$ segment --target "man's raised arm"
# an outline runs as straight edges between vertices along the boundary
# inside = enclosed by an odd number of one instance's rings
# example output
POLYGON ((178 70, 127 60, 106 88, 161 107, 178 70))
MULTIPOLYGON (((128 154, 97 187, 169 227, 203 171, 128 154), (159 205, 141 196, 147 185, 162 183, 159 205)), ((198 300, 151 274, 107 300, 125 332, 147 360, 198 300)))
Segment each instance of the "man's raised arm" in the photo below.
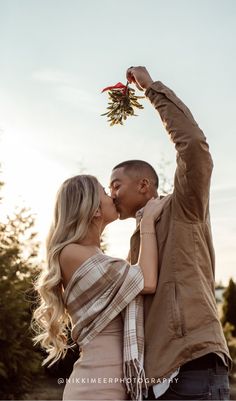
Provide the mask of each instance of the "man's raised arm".
POLYGON ((131 67, 127 72, 127 79, 131 82, 135 83, 138 88, 145 90, 145 94, 149 99, 158 112, 166 129, 175 145, 177 152, 177 167, 175 175, 174 196, 174 200, 178 201, 179 209, 178 214, 187 219, 196 220, 204 220, 206 216, 206 211, 208 206, 210 182, 213 164, 206 138, 194 119, 190 111, 184 104, 175 94, 175 93, 159 81, 154 83, 145 67, 131 67))

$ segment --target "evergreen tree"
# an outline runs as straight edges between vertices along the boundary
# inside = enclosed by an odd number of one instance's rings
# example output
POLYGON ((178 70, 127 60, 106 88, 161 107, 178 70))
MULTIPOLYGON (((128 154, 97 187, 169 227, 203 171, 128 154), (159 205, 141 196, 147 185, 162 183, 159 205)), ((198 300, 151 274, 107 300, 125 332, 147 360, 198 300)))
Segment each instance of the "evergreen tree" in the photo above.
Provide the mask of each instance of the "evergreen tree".
POLYGON ((167 170, 169 166, 171 163, 162 157, 161 161, 157 164, 157 166, 156 170, 158 174, 159 179, 159 183, 158 192, 160 195, 167 195, 173 192, 174 187, 173 182, 173 181, 169 176, 168 178, 167 170))
POLYGON ((223 326, 227 325, 226 324, 226 323, 230 323, 233 327, 232 328, 232 334, 235 338, 236 334, 236 285, 232 278, 231 278, 229 282, 229 284, 225 291, 223 295, 224 299, 224 301, 222 309, 223 314, 222 321, 223 326))
POLYGON ((34 374, 40 370, 42 357, 33 346, 30 325, 32 314, 32 302, 35 298, 35 294, 32 291, 32 282, 35 276, 36 272, 38 245, 36 241, 36 235, 33 231, 34 219, 29 210, 25 209, 15 211, 11 217, 5 216, 0 223, 0 350, 0 399, 20 399, 24 393, 29 387, 34 374))

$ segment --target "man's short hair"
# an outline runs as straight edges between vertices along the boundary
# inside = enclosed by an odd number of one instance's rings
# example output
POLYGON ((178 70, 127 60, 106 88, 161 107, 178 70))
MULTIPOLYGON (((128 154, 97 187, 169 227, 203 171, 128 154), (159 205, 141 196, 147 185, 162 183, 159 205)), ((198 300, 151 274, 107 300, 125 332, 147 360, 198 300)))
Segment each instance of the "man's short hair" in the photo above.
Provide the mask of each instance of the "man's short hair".
POLYGON ((131 171, 135 172, 140 176, 146 173, 149 178, 153 181, 154 186, 158 189, 159 181, 158 175, 157 174, 155 170, 150 164, 145 161, 141 160, 129 160, 122 162, 117 165, 112 169, 115 170, 119 168, 124 168, 125 173, 126 172, 131 171))

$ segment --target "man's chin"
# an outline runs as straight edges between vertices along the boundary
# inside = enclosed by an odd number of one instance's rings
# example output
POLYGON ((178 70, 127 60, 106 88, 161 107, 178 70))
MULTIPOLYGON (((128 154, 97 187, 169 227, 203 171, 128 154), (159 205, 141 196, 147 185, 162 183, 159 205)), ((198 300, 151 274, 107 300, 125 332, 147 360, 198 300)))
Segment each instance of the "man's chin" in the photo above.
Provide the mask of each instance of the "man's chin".
POLYGON ((119 220, 123 220, 128 218, 129 217, 124 214, 125 213, 119 212, 119 213, 119 220))
POLYGON ((121 210, 120 211, 117 207, 117 211, 119 220, 124 220, 130 217, 125 211, 121 210))

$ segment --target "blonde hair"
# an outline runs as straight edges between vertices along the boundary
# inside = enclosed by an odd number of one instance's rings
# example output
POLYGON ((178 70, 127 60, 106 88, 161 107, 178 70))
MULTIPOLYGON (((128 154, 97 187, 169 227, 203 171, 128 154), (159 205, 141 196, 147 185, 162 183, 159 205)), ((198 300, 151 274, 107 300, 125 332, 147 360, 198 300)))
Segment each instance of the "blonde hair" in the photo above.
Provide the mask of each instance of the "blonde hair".
POLYGON ((64 357, 70 345, 68 343, 68 329, 71 323, 70 318, 65 308, 62 297, 62 279, 59 261, 59 256, 62 249, 67 245, 71 243, 79 243, 86 235, 95 213, 99 207, 100 201, 98 180, 94 177, 89 175, 78 175, 66 180, 59 189, 56 200, 54 215, 54 219, 49 232, 46 243, 47 257, 47 266, 42 271, 35 284, 35 288, 39 294, 40 304, 33 314, 32 327, 36 331, 36 335, 33 340, 35 344, 40 343, 49 355, 43 362, 43 366, 51 360, 50 366, 59 359, 64 357))

